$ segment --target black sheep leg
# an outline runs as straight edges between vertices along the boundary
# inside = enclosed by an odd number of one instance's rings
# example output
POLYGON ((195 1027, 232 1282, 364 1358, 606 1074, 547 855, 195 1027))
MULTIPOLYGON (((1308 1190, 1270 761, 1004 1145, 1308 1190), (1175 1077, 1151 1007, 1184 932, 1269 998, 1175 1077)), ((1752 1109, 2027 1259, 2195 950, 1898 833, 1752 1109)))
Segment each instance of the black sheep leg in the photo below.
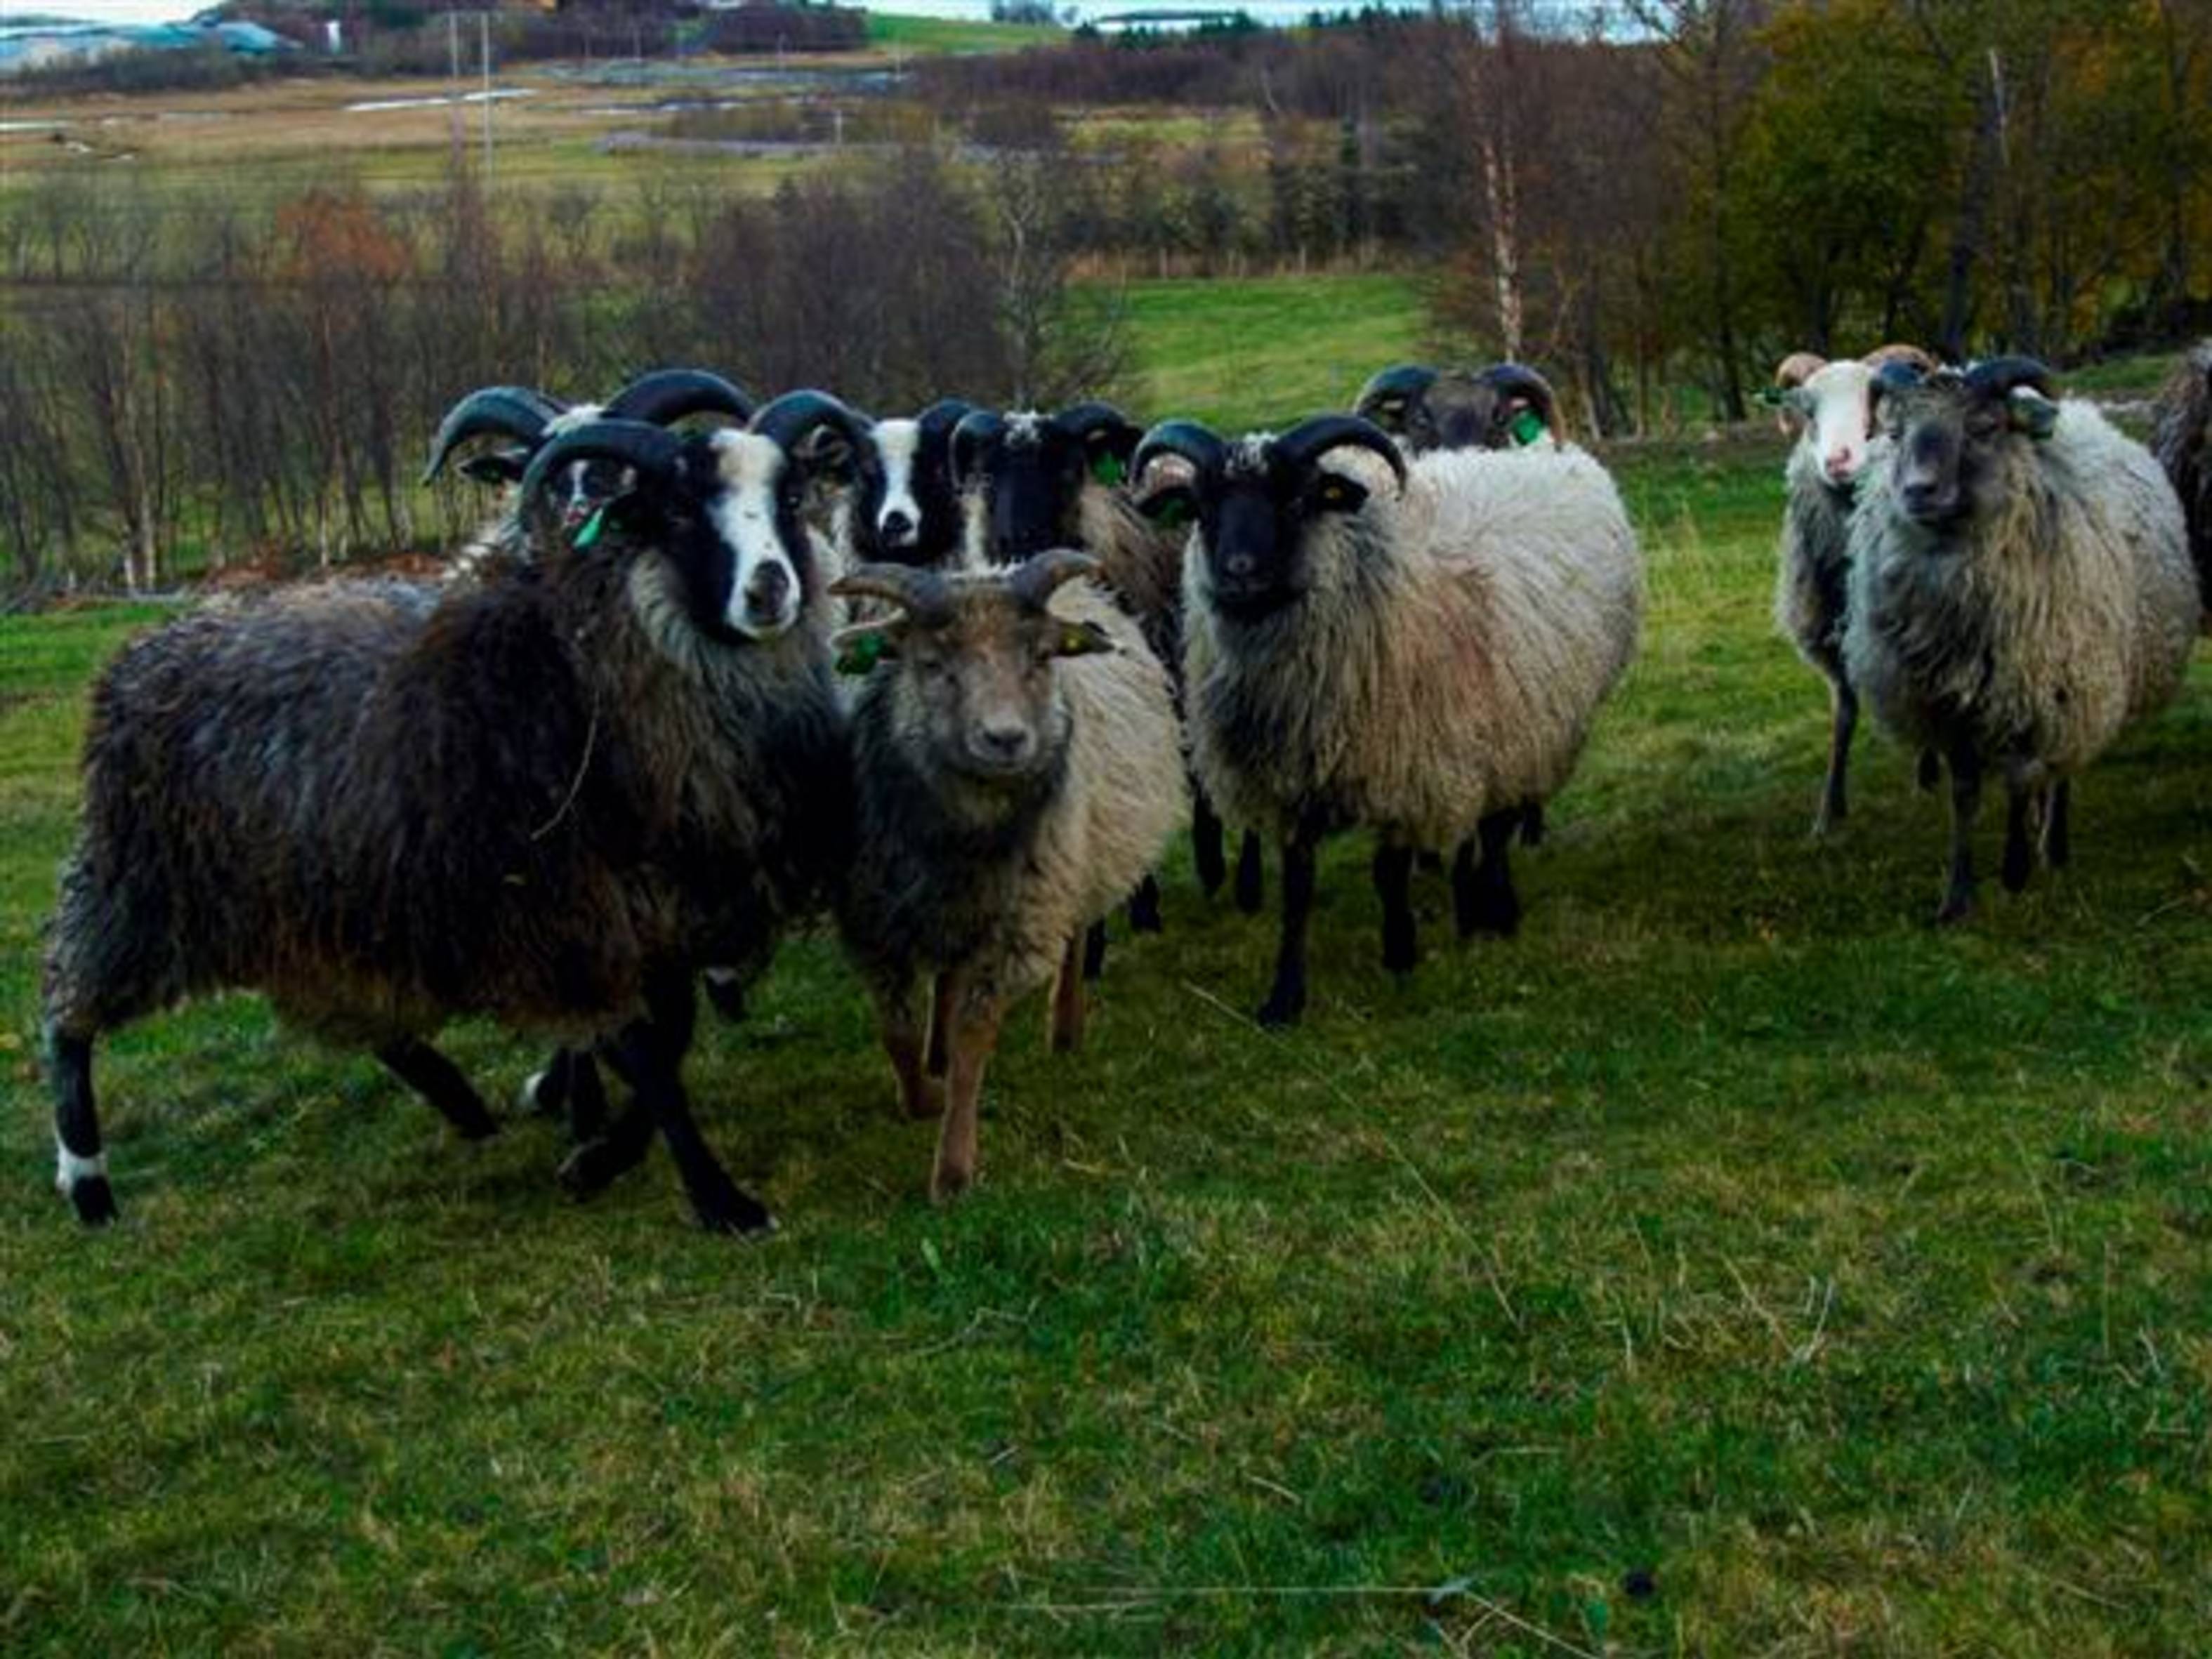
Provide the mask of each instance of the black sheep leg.
POLYGON ((2001 872, 2002 883, 2008 892, 2019 892, 2029 883, 2033 869, 2036 810, 2041 801, 2041 790, 2014 779, 2007 778, 2007 824, 2001 872))
POLYGON ((118 1213, 106 1173, 91 1079, 91 1044, 89 1039, 52 1033, 49 1040, 49 1070, 55 1103, 55 1123, 58 1148, 58 1187, 69 1200, 81 1223, 87 1226, 104 1225, 115 1220, 118 1213))
POLYGON ((1202 891, 1210 899, 1221 887, 1228 874, 1224 855, 1224 827, 1202 789, 1194 789, 1191 832, 1194 866, 1202 891))
POLYGON ((1158 933, 1164 930, 1161 912, 1162 893, 1156 876, 1149 872, 1141 880, 1127 901, 1127 914, 1133 932, 1158 933))
POLYGON ((1413 849, 1378 843, 1372 859, 1372 878, 1382 908, 1382 966, 1395 975, 1409 973, 1417 963, 1417 928, 1410 902, 1410 882, 1413 857, 1413 849))
POLYGON ((1273 987, 1255 1016, 1262 1026, 1280 1027, 1298 1023, 1305 1006, 1307 939, 1316 878, 1317 835, 1303 829, 1285 838, 1282 852, 1282 904, 1280 940, 1273 987))
POLYGON ((2070 781, 2062 778, 2052 786, 2049 799, 2049 809, 2044 829, 2044 851, 2046 862, 2054 870, 2064 868, 2070 860, 2070 833, 2069 825, 2070 781))
POLYGON ((1096 981, 1101 976, 1108 945, 1107 923, 1102 919, 1089 925, 1085 936, 1082 968, 1083 975, 1086 980, 1096 981))
POLYGON ((453 1063, 428 1043, 415 1038, 404 1038, 376 1048, 376 1057, 392 1073, 425 1098, 465 1139, 480 1139, 497 1133, 498 1126, 480 1097, 453 1063))
POLYGON ((690 1045, 695 1012, 690 975, 681 971, 651 976, 647 989, 647 1017, 626 1027, 605 1046, 608 1058, 636 1096, 630 1111, 616 1122, 614 1133, 621 1134, 629 1118, 644 1115, 666 1141, 700 1224, 711 1231, 754 1235, 774 1229, 774 1218, 763 1206, 730 1179, 697 1128, 680 1076, 681 1064, 690 1045))
POLYGON ((1830 756, 1823 790, 1811 832, 1816 836, 1823 836, 1848 815, 1846 781, 1849 758, 1858 715, 1858 698, 1850 686, 1838 678, 1832 684, 1832 717, 1830 756))
POLYGON ((1522 809, 1513 808, 1488 815, 1479 822, 1476 836, 1462 843, 1455 856, 1453 877, 1455 921, 1462 940, 1479 933, 1509 938, 1517 931, 1522 909, 1511 879, 1509 850, 1523 819, 1522 809))
POLYGON ((1247 830, 1243 835, 1236 873, 1234 894, 1237 908, 1245 914, 1256 915, 1261 910, 1264 902, 1264 870, 1262 842, 1257 832, 1247 830))
POLYGON ((1981 758, 1971 742, 1962 742, 1953 748, 1948 757, 1951 775, 1951 852, 1947 890, 1935 921, 1941 926, 1963 920, 1972 909, 1975 886, 1972 856, 1972 836, 1979 809, 1982 779, 1981 758))

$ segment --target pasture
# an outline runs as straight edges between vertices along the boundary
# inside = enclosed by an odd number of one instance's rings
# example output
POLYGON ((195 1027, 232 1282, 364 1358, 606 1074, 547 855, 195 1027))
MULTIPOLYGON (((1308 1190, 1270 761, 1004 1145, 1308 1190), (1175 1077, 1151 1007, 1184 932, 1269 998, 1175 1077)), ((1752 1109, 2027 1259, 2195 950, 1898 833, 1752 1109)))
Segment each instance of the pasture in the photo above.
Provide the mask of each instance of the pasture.
MULTIPOLYGON (((1942 817, 1896 750, 1863 736, 1853 819, 1832 845, 1806 837, 1826 733, 1823 692, 1767 621, 1781 441, 1758 431, 1613 455, 1645 540, 1651 595, 1642 653, 1521 875, 1528 917, 1512 943, 1456 945, 1440 879, 1417 882, 1425 960, 1402 984, 1381 970, 1364 842, 1333 842, 1323 861, 1308 1022, 1285 1036, 1255 1028, 1273 927, 1199 899, 1181 851, 1167 878, 1166 934, 1115 945, 1084 1054, 1047 1054, 1041 1000, 1018 1018, 987 1084, 981 1188, 941 1212, 922 1197, 933 1132, 902 1121, 859 992, 826 937, 790 942, 742 1026, 707 1022, 690 1071, 706 1133, 784 1226, 752 1248, 695 1232, 664 1155, 585 1206, 553 1185, 562 1136, 533 1120, 466 1147, 375 1066, 287 1038, 255 1000, 222 1000, 136 1027, 104 1046, 100 1074, 124 1224, 84 1235, 56 1199, 35 1034, 38 935, 70 822, 84 690, 100 662, 155 610, 99 605, 0 623, 0 1646, 10 1653, 179 1652, 2178 1654, 2199 1648, 2212 1607, 2212 673, 2084 779, 2074 869, 1934 932, 1942 817)), ((502 1094, 537 1062, 532 1048, 470 1028, 452 1051, 502 1094)))

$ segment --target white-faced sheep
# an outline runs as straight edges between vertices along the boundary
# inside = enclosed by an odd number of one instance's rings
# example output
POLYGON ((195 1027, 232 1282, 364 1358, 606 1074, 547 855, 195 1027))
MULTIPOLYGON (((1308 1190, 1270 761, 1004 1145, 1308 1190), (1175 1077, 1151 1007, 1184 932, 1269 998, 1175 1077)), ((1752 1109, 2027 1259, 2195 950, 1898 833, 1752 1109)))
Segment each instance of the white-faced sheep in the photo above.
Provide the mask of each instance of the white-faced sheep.
POLYGON ((289 590, 258 604, 193 614, 128 646, 97 683, 85 747, 82 819, 49 937, 44 989, 63 1188, 87 1224, 115 1214, 94 1104, 90 1054, 97 1036, 192 995, 230 988, 261 990, 286 1020, 339 1044, 368 1048, 470 1137, 495 1127, 481 1099, 428 1040, 447 1018, 476 1012, 569 1041, 596 1039, 638 1097, 606 1137, 576 1150, 563 1178, 588 1192, 644 1156, 656 1127, 666 1137, 698 1217, 712 1229, 750 1231, 769 1224, 766 1210, 731 1181, 697 1133, 680 1079, 696 964, 775 933, 841 865, 850 767, 830 669, 818 582, 797 517, 793 447, 836 410, 816 394, 795 394, 761 410, 750 429, 685 439, 635 420, 588 422, 543 444, 520 481, 535 554, 436 587, 346 581, 289 590), (630 468, 635 480, 586 548, 558 533, 546 491, 568 465, 597 460, 630 468))
POLYGON ((2174 491, 2148 452, 2078 399, 2056 403, 2049 369, 2032 359, 2004 358, 1923 379, 1879 377, 1876 410, 1889 441, 1864 480, 1848 544, 1852 580, 1844 653, 1847 672, 1885 727, 1906 741, 1939 752, 1951 770, 1952 841, 1949 876, 1938 921, 1967 915, 1974 896, 1970 843, 1985 770, 2002 775, 2009 801, 2002 878, 2014 890, 2029 878, 2039 820, 2045 854, 2054 866, 2067 861, 2069 781, 2136 718, 2160 708, 2176 693, 2199 624, 2200 602, 2174 491))
POLYGON ((1807 353, 1792 354, 1777 371, 1778 404, 1799 435, 1785 465, 1786 498, 1774 604, 1777 625, 1831 687, 1832 728, 1828 768, 1813 829, 1823 836, 1847 814, 1847 768, 1858 714, 1858 699, 1843 665, 1843 641, 1849 592, 1848 533, 1855 493, 1874 444, 1873 385, 1875 374, 1887 362, 1922 374, 1935 367, 1932 360, 1913 348, 1892 345, 1865 359, 1828 362, 1807 353))
POLYGON ((864 567, 836 584, 838 592, 890 601, 897 614, 846 629, 840 640, 873 662, 853 714, 856 842, 837 902, 842 934, 877 1004, 882 1036, 910 1115, 942 1117, 931 1191, 941 1200, 964 1189, 976 1172, 977 1103, 983 1073, 1009 1006, 1057 973, 1051 1023, 1054 1048, 1076 1046, 1084 1015, 1082 936, 1152 866, 1185 810, 1183 766, 1167 677, 1132 619, 1091 582, 1096 562, 1068 550, 1048 550, 1012 568, 946 574, 890 564, 864 567))
MULTIPOLYGON (((2212 607, 2212 340, 2200 342, 2185 354, 2161 389, 2155 408, 2152 449, 2176 490, 2183 508, 2192 559, 2198 575, 2200 593, 2212 607)), ((2207 610, 2208 626, 2212 626, 2212 608, 2207 610)))
POLYGON ((1435 449, 1504 450, 1559 441, 1559 425, 1556 397, 1544 376, 1525 365, 1504 362, 1479 370, 1439 371, 1425 365, 1401 364, 1376 373, 1362 390, 1353 411, 1397 436, 1411 454, 1435 449))
POLYGON ((1513 930, 1519 913, 1505 860, 1522 814, 1566 783, 1598 708, 1632 656, 1640 617, 1643 575, 1634 536, 1611 478, 1580 451, 1437 451, 1407 462, 1389 434, 1358 416, 1319 416, 1278 436, 1255 434, 1231 445, 1196 422, 1171 422, 1147 434, 1133 465, 1151 510, 1196 522, 1186 568, 1186 678, 1191 743, 1199 776, 1234 821, 1273 826, 1284 841, 1282 936, 1273 986, 1258 1016, 1267 1024, 1295 1022, 1305 1006, 1305 947, 1317 844, 1328 832, 1363 824, 1378 832, 1373 872, 1383 907, 1383 963, 1394 973, 1410 970, 1417 954, 1407 882, 1416 851, 1455 852, 1455 914, 1461 933, 1513 930), (1172 453, 1195 469, 1190 480, 1148 489, 1151 462, 1172 453))

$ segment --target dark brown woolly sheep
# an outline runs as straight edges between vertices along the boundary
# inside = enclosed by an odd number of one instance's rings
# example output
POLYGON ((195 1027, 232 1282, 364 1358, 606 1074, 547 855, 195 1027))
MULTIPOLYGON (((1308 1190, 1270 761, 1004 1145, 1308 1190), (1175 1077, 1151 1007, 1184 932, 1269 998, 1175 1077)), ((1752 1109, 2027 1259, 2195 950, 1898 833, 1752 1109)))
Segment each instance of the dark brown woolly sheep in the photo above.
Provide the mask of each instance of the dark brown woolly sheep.
POLYGON ((832 400, 801 392, 763 409, 750 429, 687 439, 632 420, 588 422, 543 444, 521 481, 534 555, 435 587, 333 582, 185 618, 129 646, 97 684, 85 752, 83 817, 48 941, 45 994, 63 1188, 88 1224, 115 1215, 91 1091, 91 1047, 97 1036, 198 994, 233 988, 262 990, 287 1020, 332 1042, 368 1048, 470 1137, 495 1127, 477 1092, 428 1040, 447 1018, 476 1012, 571 1042, 593 1040, 636 1093, 633 1109, 563 1167, 569 1185, 590 1192, 643 1157, 656 1126, 667 1138, 699 1219, 713 1229, 750 1232, 771 1224, 763 1206, 731 1182, 697 1133, 679 1078, 700 961, 740 959, 816 896, 840 859, 849 770, 822 625, 821 585, 794 510, 801 480, 789 453, 815 425, 851 416, 832 400), (583 546, 558 533, 545 486, 571 463, 617 462, 636 480, 583 546))
MULTIPOLYGON (((2205 340, 2185 353, 2158 397, 2151 448, 2178 494, 2184 508, 2191 553, 2202 594, 2212 607, 2212 340, 2205 340)), ((2207 610, 2207 626, 2212 626, 2212 608, 2207 610)))

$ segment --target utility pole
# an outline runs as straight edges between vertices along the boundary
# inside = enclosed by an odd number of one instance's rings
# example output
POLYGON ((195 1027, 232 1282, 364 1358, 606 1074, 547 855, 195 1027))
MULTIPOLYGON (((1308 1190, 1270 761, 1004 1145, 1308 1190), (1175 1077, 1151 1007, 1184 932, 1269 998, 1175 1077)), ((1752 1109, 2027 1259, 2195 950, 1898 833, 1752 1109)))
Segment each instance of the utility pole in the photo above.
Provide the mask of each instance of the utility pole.
POLYGON ((479 24, 483 109, 483 127, 484 157, 484 187, 488 198, 493 183, 494 174, 493 100, 489 30, 489 12, 479 11, 479 24))
POLYGON ((449 95, 453 174, 458 178, 465 160, 465 135, 460 77, 460 52, 458 35, 458 13, 450 9, 447 14, 449 56, 449 95))

